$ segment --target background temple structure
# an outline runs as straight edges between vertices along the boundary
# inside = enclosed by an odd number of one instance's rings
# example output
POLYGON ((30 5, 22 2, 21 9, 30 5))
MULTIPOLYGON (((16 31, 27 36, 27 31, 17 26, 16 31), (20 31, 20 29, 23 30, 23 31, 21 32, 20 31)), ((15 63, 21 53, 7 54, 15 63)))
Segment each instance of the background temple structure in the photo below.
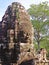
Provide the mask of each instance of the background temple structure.
POLYGON ((35 55, 34 52, 34 46, 33 42, 34 32, 32 24, 30 21, 30 17, 25 9, 21 4, 17 2, 14 2, 9 6, 8 7, 3 17, 2 16, 2 21, 0 23, 0 53, 1 63, 2 61, 1 65, 11 65, 11 63, 15 63, 13 64, 17 63, 15 64, 18 65, 22 63, 23 62, 28 60, 28 61, 33 59, 35 55))

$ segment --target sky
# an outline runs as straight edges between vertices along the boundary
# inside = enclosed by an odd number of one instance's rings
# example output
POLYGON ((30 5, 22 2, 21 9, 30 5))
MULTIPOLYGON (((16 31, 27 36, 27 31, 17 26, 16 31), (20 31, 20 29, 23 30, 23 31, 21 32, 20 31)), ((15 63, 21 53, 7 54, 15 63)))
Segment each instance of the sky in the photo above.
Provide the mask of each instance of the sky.
POLYGON ((25 8, 26 9, 28 9, 31 4, 38 4, 42 2, 47 1, 49 2, 49 0, 0 0, 0 21, 1 21, 4 14, 8 6, 11 5, 12 2, 18 2, 22 4, 25 8))

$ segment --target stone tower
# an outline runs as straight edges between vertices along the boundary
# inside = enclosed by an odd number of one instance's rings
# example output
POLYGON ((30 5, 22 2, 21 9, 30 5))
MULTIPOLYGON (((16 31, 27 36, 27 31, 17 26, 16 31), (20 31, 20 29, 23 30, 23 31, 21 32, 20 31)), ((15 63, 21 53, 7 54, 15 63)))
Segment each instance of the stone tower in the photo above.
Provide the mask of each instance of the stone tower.
POLYGON ((11 50, 8 53, 6 50, 5 52, 7 52, 7 53, 11 59, 12 52, 13 54, 16 54, 12 56, 13 57, 11 60, 13 60, 13 61, 11 61, 11 63, 13 62, 14 63, 16 62, 16 64, 18 64, 18 65, 23 62, 23 61, 30 60, 30 59, 33 59, 34 56, 34 44, 33 44, 34 30, 33 29, 32 23, 30 22, 30 17, 25 9, 21 4, 17 2, 13 2, 11 5, 9 5, 3 17, 2 17, 2 20, 1 23, 2 23, 1 29, 2 29, 2 34, 0 39, 2 39, 1 45, 3 43, 7 50, 7 46, 8 46, 8 50, 11 50), (15 58, 13 59, 13 58, 15 58), (14 61, 14 60, 16 60, 14 61))

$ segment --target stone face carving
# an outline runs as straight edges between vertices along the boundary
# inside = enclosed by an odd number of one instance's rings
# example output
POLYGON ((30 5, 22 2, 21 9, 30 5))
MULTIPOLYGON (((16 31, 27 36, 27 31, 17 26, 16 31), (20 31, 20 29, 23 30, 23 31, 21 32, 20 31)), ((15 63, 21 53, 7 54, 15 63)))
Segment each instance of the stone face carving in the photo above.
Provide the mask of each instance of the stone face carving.
MULTIPOLYGON (((6 31, 5 33, 6 33, 6 36, 3 35, 7 39, 7 42, 6 45, 8 45, 10 47, 8 48, 9 50, 14 48, 14 45, 16 45, 16 48, 19 48, 19 50, 18 50, 16 53, 18 53, 18 56, 19 57, 18 60, 16 60, 17 61, 17 64, 20 64, 22 62, 26 60, 30 60, 30 59, 33 59, 34 56, 34 50, 33 49, 34 49, 34 44, 33 43, 34 30, 33 29, 32 23, 30 22, 30 17, 25 9, 20 3, 17 3, 17 2, 12 3, 12 5, 8 6, 7 10, 6 10, 5 15, 2 17, 2 27, 5 27, 6 31), (19 47, 17 47, 17 45, 19 45, 19 47), (17 52, 20 51, 20 53, 17 52), (19 61, 21 61, 19 62, 19 61), (4 23, 5 22, 5 23, 4 23), (4 23, 4 24, 3 23, 4 23), (5 25, 4 25, 5 24, 5 25), (6 32, 7 32, 7 33, 6 32)), ((3 28, 2 28, 3 31, 3 28)), ((1 37, 2 38, 2 36, 1 37)), ((3 44, 4 44, 4 43, 3 44)))

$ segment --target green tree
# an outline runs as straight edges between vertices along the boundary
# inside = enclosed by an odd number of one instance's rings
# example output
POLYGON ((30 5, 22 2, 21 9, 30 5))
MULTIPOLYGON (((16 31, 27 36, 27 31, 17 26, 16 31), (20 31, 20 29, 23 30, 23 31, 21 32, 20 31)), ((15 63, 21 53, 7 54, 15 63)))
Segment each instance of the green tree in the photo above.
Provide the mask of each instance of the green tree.
MULTIPOLYGON (((44 38, 46 38, 47 41, 49 40, 47 40, 47 37, 49 35, 48 30, 49 29, 49 26, 48 25, 49 25, 49 6, 48 6, 48 2, 43 2, 37 5, 36 4, 32 4, 28 10, 28 12, 31 16, 30 18, 31 18, 31 21, 34 27, 34 36, 35 38, 34 38, 37 44, 38 43, 38 50, 39 48, 42 47, 42 46, 40 46, 41 43, 42 42, 44 43, 43 40, 45 41, 45 39, 44 38)), ((44 46, 44 45, 43 46, 44 46)))

